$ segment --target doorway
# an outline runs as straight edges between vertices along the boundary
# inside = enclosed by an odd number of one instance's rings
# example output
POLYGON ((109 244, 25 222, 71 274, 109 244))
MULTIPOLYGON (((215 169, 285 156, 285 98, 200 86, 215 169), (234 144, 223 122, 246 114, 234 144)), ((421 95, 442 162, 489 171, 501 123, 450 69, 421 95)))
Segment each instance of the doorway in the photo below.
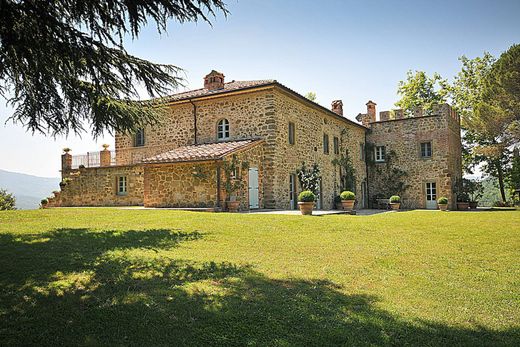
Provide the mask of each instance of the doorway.
POLYGON ((249 184, 248 183, 249 207, 251 209, 258 209, 259 207, 259 187, 258 172, 258 168, 250 167, 252 168, 249 168, 248 176, 248 180, 249 184))
POLYGON ((426 182, 425 186, 426 190, 426 209, 437 209, 437 197, 436 182, 426 182))
POLYGON ((293 210, 297 209, 297 201, 296 182, 296 175, 294 174, 290 174, 289 179, 289 193, 290 205, 290 209, 294 209, 293 210))

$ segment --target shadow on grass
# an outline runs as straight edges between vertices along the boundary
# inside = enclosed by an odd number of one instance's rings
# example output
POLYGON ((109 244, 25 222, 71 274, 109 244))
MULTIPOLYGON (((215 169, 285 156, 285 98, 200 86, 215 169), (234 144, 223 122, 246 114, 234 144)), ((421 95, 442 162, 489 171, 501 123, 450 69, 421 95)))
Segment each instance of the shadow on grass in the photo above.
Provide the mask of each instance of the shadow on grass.
POLYGON ((377 297, 356 294, 346 295, 332 282, 292 279, 270 279, 250 267, 221 262, 196 263, 174 258, 166 252, 184 242, 195 242, 204 236, 198 232, 161 230, 92 232, 84 229, 61 229, 46 233, 19 237, 0 235, 0 345, 275 345, 510 345, 520 342, 520 330, 494 331, 484 328, 471 329, 421 321, 408 321, 377 308, 377 297))

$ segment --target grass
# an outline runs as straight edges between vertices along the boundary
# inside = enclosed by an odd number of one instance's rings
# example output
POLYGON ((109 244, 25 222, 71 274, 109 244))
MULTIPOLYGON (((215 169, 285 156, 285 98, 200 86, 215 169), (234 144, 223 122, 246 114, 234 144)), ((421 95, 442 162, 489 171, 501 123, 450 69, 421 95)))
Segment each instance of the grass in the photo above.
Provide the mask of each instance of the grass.
POLYGON ((283 346, 308 345, 520 345, 520 211, 460 212, 416 211, 364 216, 339 215, 318 217, 197 213, 162 210, 123 210, 107 209, 57 209, 0 213, 0 345, 269 345, 283 346))

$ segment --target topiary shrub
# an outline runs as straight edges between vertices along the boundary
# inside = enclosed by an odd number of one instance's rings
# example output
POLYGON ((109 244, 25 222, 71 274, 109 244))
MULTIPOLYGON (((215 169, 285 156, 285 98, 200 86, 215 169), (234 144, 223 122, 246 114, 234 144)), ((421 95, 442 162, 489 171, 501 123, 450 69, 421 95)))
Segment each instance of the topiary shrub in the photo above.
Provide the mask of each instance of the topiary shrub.
POLYGON ((340 195, 341 200, 355 200, 355 194, 353 192, 349 191, 343 191, 340 195))
POLYGON ((307 191, 303 191, 299 194, 298 199, 301 202, 314 202, 315 200, 315 194, 312 192, 308 190, 307 191))
POLYGON ((395 196, 391 196, 390 199, 390 203, 400 203, 400 196, 394 195, 395 196))
POLYGON ((440 197, 438 200, 438 204, 444 205, 448 204, 448 199, 445 197, 440 197))

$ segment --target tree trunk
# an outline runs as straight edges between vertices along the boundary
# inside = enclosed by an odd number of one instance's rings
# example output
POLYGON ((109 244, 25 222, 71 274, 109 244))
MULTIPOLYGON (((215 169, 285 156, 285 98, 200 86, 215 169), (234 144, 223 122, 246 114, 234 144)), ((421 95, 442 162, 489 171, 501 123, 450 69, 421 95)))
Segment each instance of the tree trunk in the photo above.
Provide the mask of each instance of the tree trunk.
POLYGON ((501 197, 503 202, 506 202, 506 197, 505 193, 504 182, 503 171, 499 160, 496 164, 497 169, 499 186, 501 197))

